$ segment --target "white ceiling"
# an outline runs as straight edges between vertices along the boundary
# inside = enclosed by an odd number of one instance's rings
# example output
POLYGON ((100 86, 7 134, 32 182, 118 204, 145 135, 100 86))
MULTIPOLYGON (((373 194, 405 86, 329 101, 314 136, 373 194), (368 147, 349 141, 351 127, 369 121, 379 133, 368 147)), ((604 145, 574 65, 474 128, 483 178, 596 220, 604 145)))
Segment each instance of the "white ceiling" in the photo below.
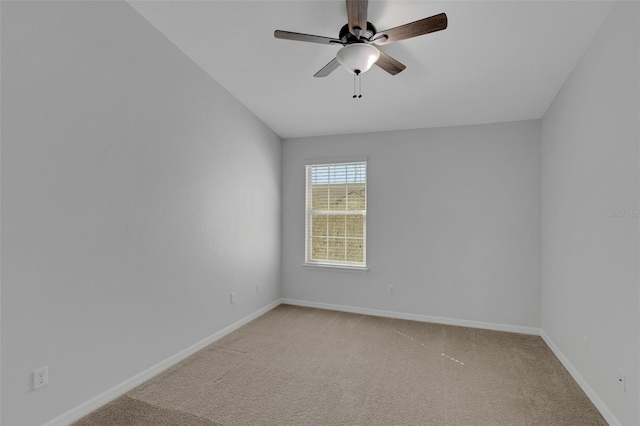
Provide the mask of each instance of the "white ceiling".
POLYGON ((313 74, 334 58, 339 46, 275 39, 272 32, 277 29, 336 38, 346 20, 346 7, 344 0, 252 1, 147 1, 129 0, 130 4, 169 39, 278 134, 284 138, 499 122, 541 118, 563 83, 582 55, 610 9, 611 2, 579 1, 420 1, 370 0, 368 18, 380 31, 443 12, 449 17, 446 30, 387 45, 380 48, 408 67, 394 77, 375 66, 362 76, 362 99, 353 99, 353 78, 344 69, 338 69, 326 78, 314 78, 313 74))

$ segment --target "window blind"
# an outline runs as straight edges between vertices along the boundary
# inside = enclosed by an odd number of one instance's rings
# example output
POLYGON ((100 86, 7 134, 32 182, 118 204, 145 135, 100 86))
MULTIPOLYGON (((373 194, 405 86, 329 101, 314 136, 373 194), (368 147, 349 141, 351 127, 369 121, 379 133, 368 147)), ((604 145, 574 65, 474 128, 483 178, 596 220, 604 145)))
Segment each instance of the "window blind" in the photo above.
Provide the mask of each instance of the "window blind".
POLYGON ((316 164, 306 166, 306 262, 331 265, 366 266, 366 162, 350 162, 348 163, 316 164))

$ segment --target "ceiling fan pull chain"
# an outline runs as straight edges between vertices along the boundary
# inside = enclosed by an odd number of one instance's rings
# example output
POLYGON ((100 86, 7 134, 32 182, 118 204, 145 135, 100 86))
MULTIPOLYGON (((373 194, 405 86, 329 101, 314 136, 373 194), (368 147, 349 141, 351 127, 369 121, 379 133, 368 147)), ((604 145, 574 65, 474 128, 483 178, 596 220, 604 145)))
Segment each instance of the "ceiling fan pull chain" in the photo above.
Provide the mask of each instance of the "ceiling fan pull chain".
POLYGON ((355 99, 357 97, 356 92, 356 75, 354 72, 353 77, 353 98, 355 99))
POLYGON ((354 91, 353 98, 360 98, 362 97, 361 90, 361 73, 359 70, 355 70, 354 75, 353 83, 354 91))

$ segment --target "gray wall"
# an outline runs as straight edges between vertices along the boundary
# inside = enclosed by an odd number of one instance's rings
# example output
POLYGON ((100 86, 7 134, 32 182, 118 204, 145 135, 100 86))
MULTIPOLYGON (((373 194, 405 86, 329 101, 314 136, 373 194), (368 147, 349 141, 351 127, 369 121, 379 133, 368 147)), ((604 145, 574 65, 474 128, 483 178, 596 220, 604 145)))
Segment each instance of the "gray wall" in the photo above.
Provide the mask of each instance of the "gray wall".
POLYGON ((280 298, 280 139, 124 2, 2 2, 2 201, 2 425, 42 424, 280 298), (49 385, 35 392, 31 390, 31 371, 45 365, 49 365, 49 385), (236 291, 238 304, 229 304, 229 291, 236 291), (263 285, 259 295, 254 291, 257 282, 263 285))
POLYGON ((639 11, 637 2, 616 3, 583 57, 568 79, 543 118, 542 137, 542 328, 619 420, 626 425, 640 424, 638 409, 639 350, 639 217, 635 214, 611 217, 608 211, 635 210, 639 208, 639 59, 639 11), (619 368, 627 373, 627 393, 622 393, 616 384, 619 368), (586 350, 584 336, 589 337, 590 351, 586 350))
POLYGON ((540 327, 540 120, 500 124, 308 138, 284 140, 283 148, 283 297, 305 301, 517 326, 540 327), (346 156, 368 156, 367 254, 369 270, 366 274, 343 271, 304 269, 304 164, 307 159, 337 158, 346 156), (396 295, 388 295, 388 284, 396 284, 396 295))

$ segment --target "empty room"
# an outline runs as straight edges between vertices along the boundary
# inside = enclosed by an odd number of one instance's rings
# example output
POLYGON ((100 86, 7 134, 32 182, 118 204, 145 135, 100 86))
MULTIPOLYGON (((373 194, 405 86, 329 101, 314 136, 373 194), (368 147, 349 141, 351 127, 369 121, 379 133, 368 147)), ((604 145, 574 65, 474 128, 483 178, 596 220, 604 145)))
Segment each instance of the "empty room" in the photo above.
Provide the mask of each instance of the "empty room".
POLYGON ((388 0, 138 1, 0 1, 0 424, 6 426, 57 425, 469 425, 640 425, 640 4, 635 1, 405 1, 388 0))

